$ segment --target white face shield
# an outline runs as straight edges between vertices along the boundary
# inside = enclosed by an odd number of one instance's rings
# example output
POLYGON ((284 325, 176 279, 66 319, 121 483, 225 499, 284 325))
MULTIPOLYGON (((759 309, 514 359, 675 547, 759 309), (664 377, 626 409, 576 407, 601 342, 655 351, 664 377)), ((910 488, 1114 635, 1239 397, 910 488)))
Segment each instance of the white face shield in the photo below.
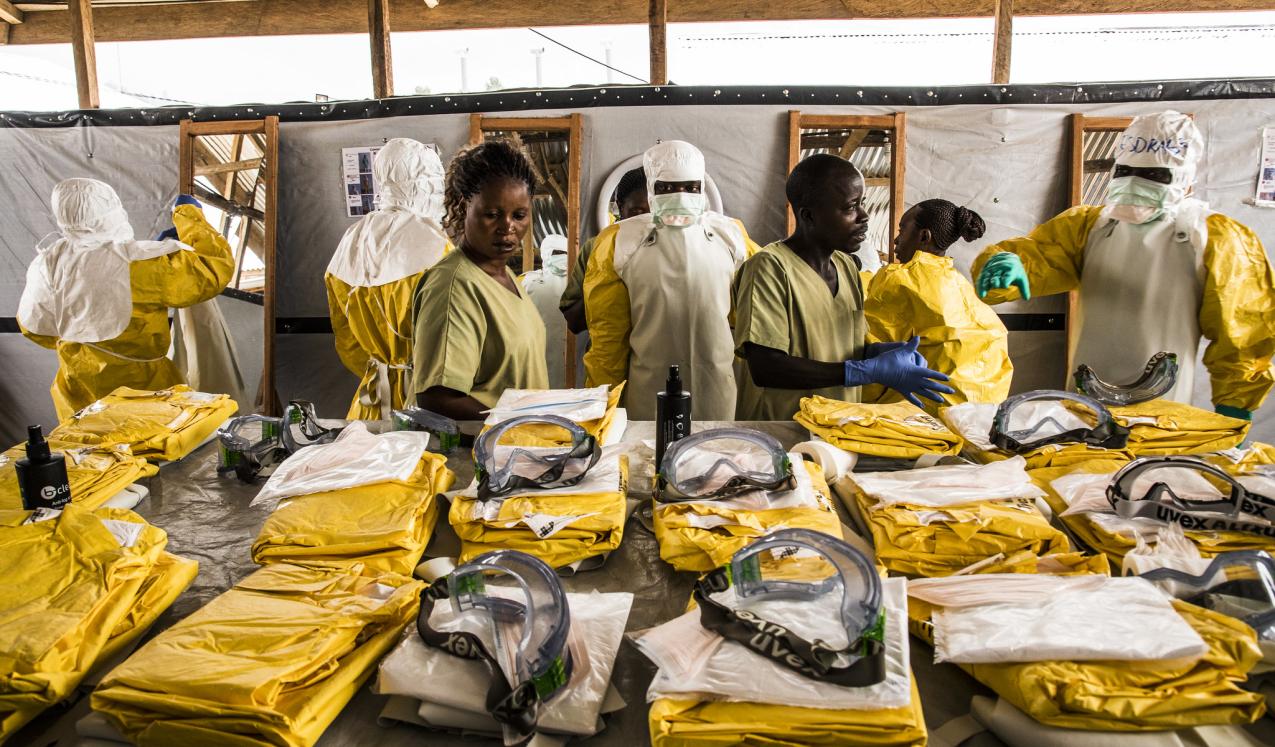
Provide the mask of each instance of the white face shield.
POLYGON ((440 221, 443 215, 444 169, 436 150, 410 138, 393 138, 376 153, 373 166, 374 175, 379 189, 381 209, 397 208, 440 221))
POLYGON ((127 241, 133 239, 134 235, 126 213, 118 196, 112 187, 98 180, 86 178, 74 178, 61 181, 52 192, 52 207, 56 222, 64 235, 81 239, 94 239, 102 241, 127 241))
POLYGON ((643 157, 643 167, 646 178, 649 202, 652 214, 657 222, 665 226, 682 228, 696 223, 707 208, 707 197, 703 192, 705 165, 703 154, 694 146, 684 141, 672 140, 659 143, 646 151, 643 157), (679 182, 698 181, 702 187, 700 193, 688 193, 680 192, 659 195, 655 193, 655 186, 656 182, 679 182))
POLYGON ((1166 168, 1172 172, 1172 182, 1165 184, 1136 176, 1113 177, 1108 187, 1107 200, 1110 215, 1119 220, 1135 223, 1149 222, 1175 210, 1194 184, 1197 164, 1203 150, 1203 138, 1191 118, 1175 111, 1167 111, 1157 114, 1137 117, 1116 141, 1115 165, 1137 168, 1166 168))

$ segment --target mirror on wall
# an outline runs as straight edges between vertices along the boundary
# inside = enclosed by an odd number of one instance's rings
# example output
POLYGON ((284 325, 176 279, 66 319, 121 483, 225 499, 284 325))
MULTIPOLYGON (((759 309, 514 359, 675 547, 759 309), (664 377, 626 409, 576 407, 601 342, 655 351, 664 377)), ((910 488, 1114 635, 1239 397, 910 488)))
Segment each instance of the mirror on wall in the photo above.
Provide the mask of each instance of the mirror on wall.
MULTIPOLYGON (((511 269, 525 274, 543 268, 539 249, 547 236, 566 237, 566 271, 575 263, 579 251, 583 122, 579 113, 561 117, 533 117, 523 118, 470 115, 470 144, 478 143, 487 138, 506 138, 516 135, 522 142, 535 172, 537 187, 532 199, 532 228, 525 234, 522 255, 511 260, 511 269)), ((550 385, 555 388, 576 386, 580 377, 577 354, 577 338, 568 331, 555 302, 533 298, 542 312, 548 336, 550 385)))
POLYGON ((227 239, 236 262, 230 284, 212 307, 179 311, 173 322, 179 351, 184 342, 193 386, 208 391, 233 388, 226 371, 237 370, 250 391, 244 393, 226 392, 252 405, 251 409, 277 415, 280 407, 274 384, 275 271, 278 147, 278 117, 257 120, 226 122, 180 122, 179 192, 192 195, 202 203, 205 219, 227 239), (210 350, 208 339, 220 341, 223 330, 228 342, 210 350))
MULTIPOLYGON (((802 158, 821 153, 833 154, 850 161, 863 173, 865 180, 864 203, 869 215, 869 228, 863 251, 875 252, 882 263, 893 261, 893 243, 904 208, 905 146, 906 122, 904 113, 871 116, 851 115, 812 115, 789 111, 789 173, 802 158)), ((788 214, 788 230, 790 234, 795 228, 795 219, 790 208, 788 214)))

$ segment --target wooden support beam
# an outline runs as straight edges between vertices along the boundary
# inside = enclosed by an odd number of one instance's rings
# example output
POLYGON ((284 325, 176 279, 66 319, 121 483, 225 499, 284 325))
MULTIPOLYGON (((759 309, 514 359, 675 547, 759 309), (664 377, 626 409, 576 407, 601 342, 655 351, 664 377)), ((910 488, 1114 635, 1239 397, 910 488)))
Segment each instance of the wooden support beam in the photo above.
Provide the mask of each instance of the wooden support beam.
POLYGON ((1010 79, 1012 35, 1012 30, 1014 7, 1014 0, 994 0, 994 15, 995 19, 993 53, 992 76, 992 84, 1008 84, 1010 79))
MULTIPOLYGON (((789 175, 799 162, 800 158, 801 133, 803 117, 799 110, 790 110, 788 122, 789 135, 788 140, 788 161, 785 176, 789 175)), ((792 208, 789 204, 786 211, 787 215, 787 231, 790 236, 796 230, 796 219, 792 208)))
POLYGON ((0 46, 9 45, 10 39, 12 24, 5 22, 0 22, 0 46))
POLYGON ((391 37, 388 0, 368 0, 368 17, 374 98, 386 98, 394 95, 391 52, 391 37))
POLYGON ((649 82, 653 85, 664 85, 668 83, 667 66, 667 39, 668 5, 667 0, 649 0, 648 26, 649 30, 650 64, 649 82))
MULTIPOLYGON (((104 42, 169 39, 282 35, 345 34, 366 27, 365 9, 362 4, 321 0, 246 0, 239 2, 183 2, 101 6, 95 9, 97 39, 104 42)), ((422 0, 388 0, 396 32, 465 29, 649 23, 649 4, 630 0, 604 4, 591 0, 556 0, 549 4, 510 0, 448 0, 431 9, 422 0)), ((817 20, 840 19, 961 18, 993 16, 995 0, 901 0, 893 4, 859 0, 792 0, 778 4, 769 0, 678 0, 668 9, 667 22, 680 23, 737 20, 817 20)), ((1016 0, 1014 16, 1239 11, 1268 9, 1269 0, 1016 0)), ((23 24, 14 27, 12 44, 66 43, 67 22, 61 10, 27 10, 23 24)))
POLYGON ((202 176, 225 173, 232 173, 260 168, 262 161, 262 157, 231 162, 223 163, 215 163, 196 166, 194 169, 194 176, 202 176))
POLYGON ((20 10, 9 0, 0 0, 0 21, 10 24, 20 24, 24 22, 24 11, 20 10))
POLYGON ((95 44, 93 22, 93 13, 90 0, 68 0, 68 17, 70 24, 70 34, 73 51, 79 105, 80 109, 95 109, 100 107, 100 102, 95 55, 95 44))
POLYGON ((265 334, 262 405, 265 413, 271 415, 281 414, 278 395, 275 389, 275 342, 277 279, 276 246, 279 157, 279 121, 277 116, 269 116, 264 121, 265 147, 264 151, 265 167, 257 179, 264 181, 266 189, 263 251, 265 268, 264 276, 263 303, 265 334))
POLYGON ((890 263, 895 261, 895 241, 897 237, 902 216, 905 211, 906 145, 906 113, 898 112, 893 115, 893 141, 890 179, 891 183, 890 226, 888 241, 890 263))
MULTIPOLYGON (((579 243, 581 208, 581 192, 583 149, 583 119, 581 113, 570 114, 571 123, 567 155, 568 163, 567 212, 568 268, 574 268, 579 254, 579 243)), ((565 351, 566 360, 564 368, 567 388, 572 388, 582 385, 577 379, 577 359, 576 336, 568 330, 565 351)))
POLYGON ((871 131, 867 129, 857 129, 851 131, 838 151, 838 156, 843 159, 850 160, 852 156, 863 142, 867 138, 871 131))

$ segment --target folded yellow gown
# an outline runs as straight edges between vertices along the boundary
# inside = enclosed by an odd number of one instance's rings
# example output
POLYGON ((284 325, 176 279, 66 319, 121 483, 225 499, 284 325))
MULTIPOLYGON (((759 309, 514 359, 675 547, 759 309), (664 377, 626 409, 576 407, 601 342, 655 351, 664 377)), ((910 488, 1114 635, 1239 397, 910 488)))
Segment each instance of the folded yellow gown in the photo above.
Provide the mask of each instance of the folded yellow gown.
POLYGON ((847 475, 834 483, 833 490, 851 513, 860 519, 871 535, 878 561, 892 573, 915 577, 948 576, 980 563, 979 569, 997 567, 1003 562, 1024 563, 1024 556, 1042 557, 1071 551, 1066 535, 1051 525, 1035 506, 1034 497, 1041 494, 1021 467, 1022 460, 993 465, 926 468, 898 473, 847 475), (927 473, 956 473, 960 476, 946 478, 947 486, 922 488, 927 473), (949 494, 946 501, 938 499, 945 493, 949 494))
MULTIPOLYGON (((1240 687, 1261 655, 1255 631, 1233 618, 1175 600, 1173 605, 1208 646, 1208 652, 1199 661, 1147 663, 1054 661, 996 664, 958 664, 970 675, 1040 723, 1061 728, 1127 732, 1173 730, 1194 726, 1253 723, 1266 711, 1263 696, 1240 687)), ((915 636, 933 644, 932 605, 909 597, 909 625, 915 636)))
MULTIPOLYGON (((146 460, 133 455, 127 445, 101 446, 87 446, 75 443, 49 440, 51 450, 64 453, 72 502, 90 509, 96 508, 134 482, 157 473, 158 469, 146 460)), ((25 456, 25 444, 20 444, 0 454, 0 509, 22 509, 22 503, 14 463, 25 456)))
MULTIPOLYGON (((1102 475, 1110 478, 1127 463, 1121 461, 1108 459, 1104 460, 1091 460, 1071 466, 1033 470, 1030 473, 1034 482, 1046 491, 1045 499, 1054 513, 1073 534, 1092 549, 1105 555, 1117 570, 1121 568, 1124 556, 1137 546, 1137 539, 1131 529, 1141 525, 1143 533, 1154 532, 1157 527, 1168 527, 1146 519, 1140 519, 1133 523, 1108 512, 1063 514, 1070 507, 1067 501, 1055 488, 1053 482, 1069 475, 1102 475)), ((1242 550, 1258 550, 1275 551, 1275 540, 1244 532, 1184 530, 1185 537, 1196 545, 1202 557, 1212 557, 1223 552, 1242 550)), ((1155 544, 1152 536, 1149 544, 1155 544)))
POLYGON ((916 459, 925 455, 957 455, 962 449, 963 439, 938 420, 910 403, 876 404, 846 403, 816 395, 801 399, 801 410, 794 416, 794 420, 820 438, 847 451, 871 456, 904 459, 916 459))
POLYGON ((736 552, 753 541, 779 528, 805 528, 820 531, 838 538, 843 536, 840 522, 821 468, 793 455, 792 461, 797 481, 796 490, 767 494, 763 491, 755 491, 728 499, 663 503, 653 500, 653 528, 660 547, 660 557, 679 571, 707 572, 728 562, 736 552))
POLYGON ((259 564, 277 563, 344 568, 360 565, 368 572, 385 572, 410 575, 420 559, 432 535, 438 516, 437 496, 451 488, 456 476, 446 465, 446 457, 425 451, 413 471, 406 480, 393 479, 283 498, 266 520, 252 546, 252 559, 259 564))
POLYGON ((356 565, 350 572, 276 564, 258 570, 200 610, 147 643, 105 678, 91 697, 91 707, 133 743, 145 747, 200 747, 215 745, 313 745, 370 674, 377 660, 395 644, 405 626, 415 619, 422 583, 396 574, 365 575, 356 565))
POLYGON ((604 454, 580 484, 566 489, 522 490, 501 499, 482 501, 477 498, 475 486, 453 498, 448 519, 461 541, 460 562, 465 562, 485 552, 498 549, 518 550, 536 556, 554 568, 562 568, 615 550, 620 544, 627 515, 628 460, 623 454, 604 454))
POLYGON ((47 707, 67 697, 90 671, 136 640, 194 579, 197 563, 165 553, 166 534, 123 508, 91 510, 72 503, 56 518, 30 524, 21 523, 30 515, 27 511, 0 510, 0 578, 4 579, 0 597, 0 743, 47 707))
POLYGON ((134 455, 156 461, 172 461, 184 457, 214 434, 218 427, 238 410, 236 402, 227 395, 197 392, 184 385, 177 385, 164 390, 144 391, 122 387, 76 413, 53 430, 49 439, 88 445, 128 444, 134 455))
POLYGON ((1135 405, 1110 408, 1113 417, 1117 422, 1130 428, 1128 448, 1135 456, 1160 456, 1202 454, 1230 449, 1243 441, 1250 427, 1250 422, 1168 400, 1157 399, 1135 405))

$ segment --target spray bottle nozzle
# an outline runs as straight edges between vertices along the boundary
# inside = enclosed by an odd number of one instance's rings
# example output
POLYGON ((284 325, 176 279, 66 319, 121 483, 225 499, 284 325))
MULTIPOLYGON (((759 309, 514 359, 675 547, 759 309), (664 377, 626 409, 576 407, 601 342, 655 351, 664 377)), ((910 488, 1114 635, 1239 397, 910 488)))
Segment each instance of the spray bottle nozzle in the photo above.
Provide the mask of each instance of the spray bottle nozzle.
POLYGON ((678 365, 670 365, 665 390, 666 394, 677 394, 681 393, 683 388, 678 365))
POLYGON ((50 456, 50 448, 42 433, 42 427, 38 425, 29 425, 27 429, 28 433, 28 439, 26 450, 27 458, 33 461, 47 460, 50 456))

